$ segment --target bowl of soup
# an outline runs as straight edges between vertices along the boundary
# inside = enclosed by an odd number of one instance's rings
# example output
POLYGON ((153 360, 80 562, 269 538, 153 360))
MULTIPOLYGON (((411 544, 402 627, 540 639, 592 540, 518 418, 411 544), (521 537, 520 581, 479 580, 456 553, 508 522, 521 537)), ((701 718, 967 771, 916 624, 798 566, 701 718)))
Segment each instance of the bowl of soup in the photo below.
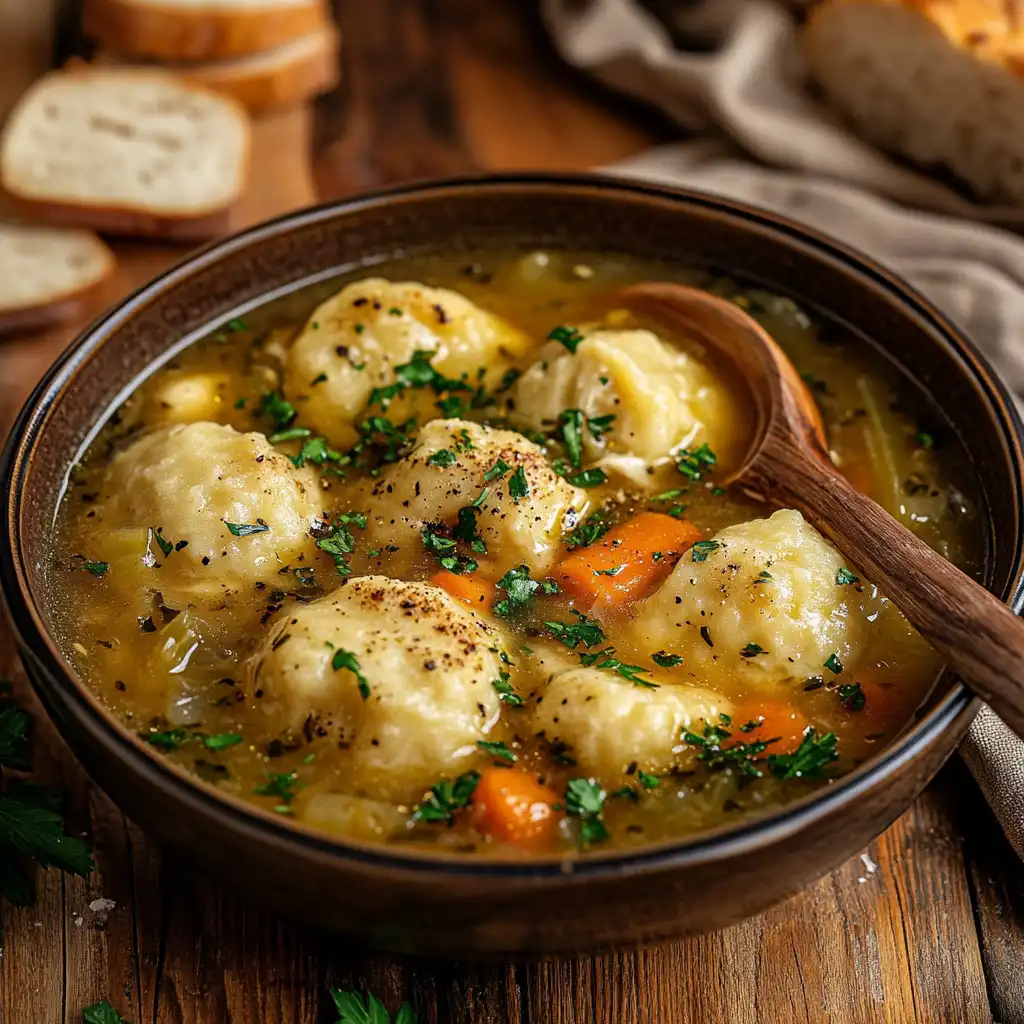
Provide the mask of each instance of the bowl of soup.
POLYGON ((883 592, 796 511, 758 504, 726 485, 757 429, 741 366, 721 365, 680 329, 629 305, 622 289, 641 280, 678 281, 729 298, 765 325, 791 358, 821 410, 831 458, 848 479, 940 552, 1015 606, 1021 591, 1021 427, 1003 388, 974 348, 918 296, 878 267, 803 227, 723 199, 587 176, 519 176, 422 184, 303 211, 206 247, 93 324, 56 364, 27 404, 6 449, 3 585, 29 673, 60 731, 101 786, 146 830, 257 899, 380 947, 444 954, 501 956, 607 947, 721 927, 785 898, 858 851, 904 809, 954 749, 978 706, 883 592))

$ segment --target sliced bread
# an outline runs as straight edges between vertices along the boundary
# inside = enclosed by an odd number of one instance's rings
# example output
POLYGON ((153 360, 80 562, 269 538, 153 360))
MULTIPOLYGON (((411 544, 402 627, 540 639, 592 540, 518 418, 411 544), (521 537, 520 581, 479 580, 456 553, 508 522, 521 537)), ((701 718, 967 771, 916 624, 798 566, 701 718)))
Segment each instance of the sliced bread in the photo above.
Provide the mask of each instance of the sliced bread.
POLYGON ((55 229, 0 223, 0 332, 46 327, 69 321, 82 314, 102 297, 115 267, 114 255, 97 236, 88 231, 55 229))
POLYGON ((126 56, 148 56, 174 60, 217 59, 254 53, 310 33, 326 21, 325 0, 86 0, 83 15, 85 31, 106 50, 126 56))
POLYGON ((831 103, 864 138, 923 167, 944 170, 960 180, 981 200, 1024 204, 1024 21, 1018 25, 1002 3, 977 4, 977 0, 827 0, 812 9, 801 39, 808 69, 831 103))
MULTIPOLYGON (((339 79, 338 34, 333 25, 325 23, 320 29, 257 54, 216 61, 184 61, 162 62, 159 66, 179 77, 235 98, 252 112, 302 102, 335 86, 339 79)), ((131 67, 153 67, 149 63, 135 64, 131 58, 101 50, 93 58, 93 63, 102 66, 131 67)))
POLYGON ((229 229, 231 209, 243 191, 248 171, 250 130, 248 114, 233 100, 179 80, 163 72, 83 67, 50 73, 37 81, 16 106, 0 139, 0 182, 23 212, 47 223, 88 227, 117 234, 196 240, 212 237, 229 229))

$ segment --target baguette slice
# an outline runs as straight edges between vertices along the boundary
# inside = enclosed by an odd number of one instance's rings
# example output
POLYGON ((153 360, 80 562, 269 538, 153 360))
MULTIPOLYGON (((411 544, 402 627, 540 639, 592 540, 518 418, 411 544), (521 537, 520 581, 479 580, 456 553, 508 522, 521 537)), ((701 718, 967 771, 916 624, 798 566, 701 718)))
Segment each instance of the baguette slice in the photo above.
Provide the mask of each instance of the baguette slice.
POLYGON ((87 231, 55 229, 0 223, 0 332, 42 328, 73 320, 96 304, 106 290, 115 267, 114 255, 97 236, 87 231))
POLYGON ((82 68, 53 72, 43 77, 21 98, 0 138, 0 181, 20 210, 47 223, 86 227, 117 234, 195 240, 210 238, 229 230, 231 209, 242 193, 248 171, 250 131, 247 112, 232 100, 178 80, 160 71, 82 68))
POLYGON ((307 34, 319 28, 325 22, 324 0, 86 0, 83 16, 84 30, 105 49, 122 55, 155 57, 173 60, 217 59, 254 53, 307 34))
MULTIPOLYGON (((325 23, 320 29, 258 54, 211 62, 180 61, 163 63, 158 66, 178 77, 232 97, 252 111, 299 103, 333 88, 339 81, 338 49, 339 39, 336 28, 325 23)), ((93 58, 93 63, 101 66, 153 68, 149 63, 135 64, 131 58, 100 50, 93 58)))
POLYGON ((982 200, 1024 205, 1024 28, 993 14, 1003 12, 1002 4, 979 5, 972 0, 828 0, 812 10, 801 40, 808 69, 836 110, 845 116, 864 138, 925 168, 943 169, 962 181, 982 200))

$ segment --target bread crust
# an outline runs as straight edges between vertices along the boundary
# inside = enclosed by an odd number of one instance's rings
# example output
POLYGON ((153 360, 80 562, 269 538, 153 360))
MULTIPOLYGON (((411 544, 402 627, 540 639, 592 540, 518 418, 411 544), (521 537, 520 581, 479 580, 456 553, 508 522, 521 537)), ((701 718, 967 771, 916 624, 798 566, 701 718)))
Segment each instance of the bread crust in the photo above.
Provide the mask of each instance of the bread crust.
MULTIPOLYGON (((234 210, 242 198, 249 176, 252 137, 249 113, 236 100, 194 83, 183 81, 160 70, 132 68, 95 68, 81 62, 50 74, 66 76, 118 75, 128 79, 132 77, 172 80, 178 88, 194 91, 215 97, 216 101, 232 107, 243 128, 243 138, 238 189, 228 202, 208 209, 181 214, 154 206, 119 205, 115 203, 63 202, 48 197, 43 199, 29 194, 10 178, 4 160, 4 137, 0 135, 0 170, 4 175, 2 184, 16 211, 27 218, 47 225, 86 228, 113 235, 161 238, 176 241, 205 241, 231 231, 234 210)), ((35 91, 46 79, 40 79, 22 99, 22 103, 31 102, 35 91)), ((12 113, 8 126, 15 120, 12 113)))
POLYGON ((322 0, 308 0, 304 4, 231 11, 214 6, 204 7, 176 8, 170 4, 157 6, 140 5, 128 0, 86 0, 83 16, 84 31, 102 46, 119 54, 177 60, 212 59, 251 54, 317 30, 327 21, 322 0))
POLYGON ((103 273, 94 280, 76 289, 57 296, 51 300, 30 306, 0 308, 0 334, 54 327, 77 319, 83 314, 97 307, 108 293, 116 266, 116 259, 112 251, 97 238, 96 243, 97 252, 104 257, 103 273))
MULTIPOLYGON (((254 66, 212 63, 184 63, 167 65, 163 68, 181 79, 231 97, 252 112, 300 103, 334 88, 341 78, 338 57, 339 34, 333 26, 325 26, 321 39, 316 48, 278 65, 259 64, 254 66)), ((100 66, 115 67, 132 67, 117 56, 100 52, 93 61, 100 66)))

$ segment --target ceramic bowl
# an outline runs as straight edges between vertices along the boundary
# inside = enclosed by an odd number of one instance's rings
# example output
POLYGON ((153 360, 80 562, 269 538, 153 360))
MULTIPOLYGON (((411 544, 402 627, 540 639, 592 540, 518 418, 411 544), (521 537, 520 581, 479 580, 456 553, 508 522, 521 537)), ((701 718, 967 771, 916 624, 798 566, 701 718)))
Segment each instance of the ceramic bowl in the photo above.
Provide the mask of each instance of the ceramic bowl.
POLYGON ((254 899, 357 938, 364 945, 447 956, 516 956, 645 943, 725 926, 789 896, 861 850, 906 808, 957 746, 978 704, 952 677, 943 681, 916 723, 901 738, 851 774, 766 818, 632 852, 596 853, 578 860, 491 861, 341 841, 224 795, 163 758, 121 725, 80 682, 55 639, 53 604, 41 571, 51 552, 51 523, 69 468, 109 411, 168 351, 264 301, 334 273, 396 256, 512 247, 613 251, 711 264, 805 302, 853 329, 868 344, 877 344, 924 391, 968 449, 983 508, 978 521, 987 555, 986 584, 1016 608, 1021 598, 1022 429, 1005 389, 972 344, 916 293, 888 272, 806 227, 724 199, 590 176, 544 176, 467 178, 395 189, 294 213, 205 248, 127 299, 86 331, 47 374, 20 416, 4 454, 0 576, 28 672, 57 727, 92 776, 141 827, 254 899))

